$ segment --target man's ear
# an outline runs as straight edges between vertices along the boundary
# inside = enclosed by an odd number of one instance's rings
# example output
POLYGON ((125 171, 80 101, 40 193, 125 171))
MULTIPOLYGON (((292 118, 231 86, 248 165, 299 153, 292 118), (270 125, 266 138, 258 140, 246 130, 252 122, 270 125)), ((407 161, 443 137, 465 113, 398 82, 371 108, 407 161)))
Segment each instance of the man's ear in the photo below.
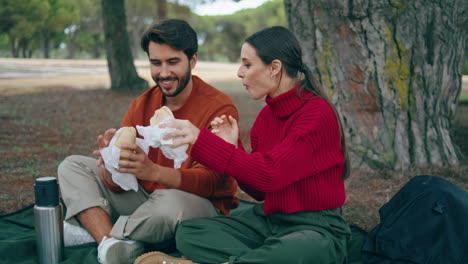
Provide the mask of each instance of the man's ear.
POLYGON ((272 61, 270 65, 271 69, 271 75, 274 76, 275 76, 281 72, 282 68, 282 62, 280 60, 276 59, 272 61))
POLYGON ((192 70, 193 70, 197 62, 198 56, 198 52, 197 52, 193 54, 192 59, 191 57, 189 64, 190 62, 190 66, 192 70))

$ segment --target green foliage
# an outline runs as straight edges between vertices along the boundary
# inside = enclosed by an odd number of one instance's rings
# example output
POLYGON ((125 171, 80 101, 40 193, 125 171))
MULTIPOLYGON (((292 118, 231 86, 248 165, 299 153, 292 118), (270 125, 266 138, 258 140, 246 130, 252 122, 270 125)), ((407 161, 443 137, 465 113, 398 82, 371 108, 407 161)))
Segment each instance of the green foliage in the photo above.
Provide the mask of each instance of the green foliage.
POLYGON ((460 95, 459 99, 459 103, 468 104, 468 91, 462 91, 462 93, 460 95))
POLYGON ((9 35, 11 39, 23 38, 36 32, 43 24, 48 15, 49 5, 47 1, 43 0, 15 1, 17 0, 0 0, 0 32, 4 32, 9 35))
POLYGON ((242 44, 245 38, 257 31, 267 27, 278 25, 287 26, 284 8, 282 0, 272 0, 254 9, 247 9, 239 11, 231 15, 215 16, 196 16, 192 23, 199 36, 201 44, 200 51, 200 59, 212 61, 229 61, 234 62, 238 60, 242 44))
MULTIPOLYGON (((0 0, 0 56, 5 57, 40 57, 50 53, 50 56, 74 58, 78 56, 84 58, 99 58, 105 56, 101 11, 101 0, 0 0), (50 52, 41 49, 44 47, 50 48, 50 52)), ((263 28, 275 25, 287 25, 283 4, 283 0, 270 0, 258 8, 242 10, 231 15, 217 16, 199 16, 191 12, 190 8, 179 1, 167 1, 168 17, 185 19, 193 26, 199 35, 200 43, 199 51, 201 60, 229 61, 237 61, 243 41, 247 36, 263 28)), ((157 8, 154 0, 126 0, 127 27, 131 37, 130 44, 136 57, 145 57, 139 46, 141 34, 149 24, 156 20, 157 8)), ((193 7, 201 2, 192 1, 189 5, 193 7)))
POLYGON ((0 0, 0 32, 4 33, 8 38, 13 57, 20 57, 18 56, 28 57, 32 55, 33 51, 39 49, 40 45, 38 38, 44 41, 43 46, 47 49, 50 42, 54 43, 59 42, 55 46, 59 45, 61 41, 60 34, 67 27, 79 19, 77 11, 77 2, 70 0, 26 0, 22 1, 10 0, 0 0))
MULTIPOLYGON (((126 3, 127 29, 130 34, 132 51, 135 57, 146 58, 146 55, 140 47, 140 39, 141 35, 148 25, 158 18, 154 16, 157 14, 157 7, 154 0, 126 0, 125 5, 126 3)), ((167 16, 170 18, 181 18, 191 23, 191 19, 193 15, 189 7, 173 3, 167 2, 167 16)))
POLYGON ((78 12, 79 8, 76 1, 72 0, 48 0, 49 6, 48 15, 43 25, 43 30, 54 32, 63 32, 63 30, 74 23, 79 22, 79 14, 78 12))
POLYGON ((287 23, 284 9, 283 0, 272 0, 267 2, 261 6, 255 9, 250 9, 242 10, 232 15, 235 20, 245 23, 247 29, 246 34, 250 35, 257 31, 262 29, 268 27, 279 25, 287 27, 287 23))
POLYGON ((8 53, 9 45, 9 36, 5 33, 0 33, 0 57, 8 57, 11 55, 8 53))

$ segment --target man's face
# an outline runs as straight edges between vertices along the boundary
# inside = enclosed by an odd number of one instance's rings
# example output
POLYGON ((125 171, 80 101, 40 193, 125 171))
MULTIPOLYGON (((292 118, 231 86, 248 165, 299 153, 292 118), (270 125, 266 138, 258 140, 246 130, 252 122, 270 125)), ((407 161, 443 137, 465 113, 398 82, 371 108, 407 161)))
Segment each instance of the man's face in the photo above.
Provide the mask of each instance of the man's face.
POLYGON ((161 44, 150 41, 148 49, 150 64, 151 76, 160 89, 164 96, 169 97, 174 97, 181 93, 184 90, 191 79, 191 71, 196 63, 197 57, 195 53, 190 62, 184 52, 176 49, 166 44, 161 44))

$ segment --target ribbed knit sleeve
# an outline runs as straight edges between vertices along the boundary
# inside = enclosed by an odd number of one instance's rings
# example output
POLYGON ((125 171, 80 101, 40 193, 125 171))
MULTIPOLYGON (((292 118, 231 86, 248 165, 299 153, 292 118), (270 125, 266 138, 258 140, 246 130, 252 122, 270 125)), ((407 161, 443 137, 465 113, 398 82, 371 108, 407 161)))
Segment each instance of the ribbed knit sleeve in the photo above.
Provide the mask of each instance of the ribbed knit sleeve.
MULTIPOLYGON (((295 121, 288 134, 282 142, 266 153, 256 152, 249 154, 241 150, 237 150, 230 144, 208 131, 202 131, 193 150, 199 145, 196 155, 192 151, 193 157, 219 173, 226 173, 247 184, 263 192, 273 192, 281 189, 290 184, 319 173, 331 167, 338 165, 343 162, 343 157, 336 140, 338 135, 333 136, 329 134, 336 130, 336 120, 333 115, 329 116, 318 113, 319 116, 303 116, 295 121)), ((274 127, 268 129, 277 130, 283 129, 280 127, 274 127)))
POLYGON ((191 155, 195 159, 206 165, 213 170, 219 173, 224 174, 227 168, 230 159, 232 154, 235 149, 235 145, 228 143, 221 138, 215 135, 205 128, 202 128, 198 138, 192 149, 191 155))

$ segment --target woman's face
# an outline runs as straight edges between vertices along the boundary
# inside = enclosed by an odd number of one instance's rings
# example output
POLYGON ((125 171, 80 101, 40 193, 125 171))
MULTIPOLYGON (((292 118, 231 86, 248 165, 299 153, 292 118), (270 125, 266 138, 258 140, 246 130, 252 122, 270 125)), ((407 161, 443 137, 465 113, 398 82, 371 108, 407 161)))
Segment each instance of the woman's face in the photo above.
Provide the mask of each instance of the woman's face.
POLYGON ((271 76, 272 73, 269 65, 264 64, 260 58, 257 54, 255 48, 248 43, 244 43, 241 50, 241 59, 242 61, 237 73, 238 77, 242 79, 242 82, 246 89, 252 99, 257 100, 269 95, 276 89, 278 84, 271 76))

